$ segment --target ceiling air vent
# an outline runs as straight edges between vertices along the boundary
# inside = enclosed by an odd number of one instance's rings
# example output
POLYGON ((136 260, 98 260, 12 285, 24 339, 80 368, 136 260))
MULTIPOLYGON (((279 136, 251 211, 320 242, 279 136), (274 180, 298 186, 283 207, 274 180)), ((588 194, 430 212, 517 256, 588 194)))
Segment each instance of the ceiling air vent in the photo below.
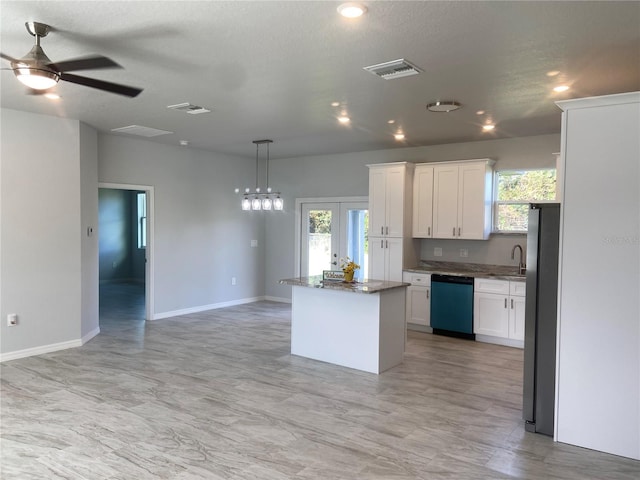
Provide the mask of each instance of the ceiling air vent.
POLYGON ((123 133, 145 137, 152 137, 174 133, 174 132, 162 130, 136 125, 132 125, 124 127, 115 128, 110 131, 118 133, 123 133))
POLYGON ((189 114, 194 114, 209 113, 212 111, 203 107, 191 104, 187 102, 188 103, 182 103, 174 105, 167 106, 167 108, 185 112, 189 114))
POLYGON ((423 71, 403 58, 396 60, 370 66, 363 67, 365 70, 382 78, 388 80, 419 74, 423 71))

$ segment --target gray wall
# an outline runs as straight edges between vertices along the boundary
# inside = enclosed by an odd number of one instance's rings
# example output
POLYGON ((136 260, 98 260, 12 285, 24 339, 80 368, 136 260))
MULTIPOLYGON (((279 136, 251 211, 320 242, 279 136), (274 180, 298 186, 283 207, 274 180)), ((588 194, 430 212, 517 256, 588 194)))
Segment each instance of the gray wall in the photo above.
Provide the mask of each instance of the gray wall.
POLYGON ((240 211, 240 197, 234 194, 234 188, 255 182, 255 160, 206 152, 194 148, 172 147, 134 138, 99 133, 98 140, 99 182, 154 186, 154 240, 154 278, 155 292, 153 310, 156 315, 226 302, 239 301, 264 296, 264 214, 240 211), (258 247, 253 249, 250 245, 252 239, 258 240, 258 247), (237 277, 237 286, 230 285, 232 276, 237 277))
MULTIPOLYGON (((276 160, 271 161, 271 187, 284 191, 285 213, 266 216, 266 246, 267 250, 265 287, 266 295, 273 298, 290 299, 291 288, 280 285, 277 280, 293 276, 295 270, 294 262, 295 250, 295 199, 305 197, 368 196, 368 164, 407 161, 417 163, 490 157, 497 161, 495 169, 556 167, 554 153, 560 150, 560 134, 499 140, 398 149, 337 155, 277 159, 277 148, 271 149, 276 160)), ((425 240, 421 242, 421 255, 427 260, 435 245, 442 247, 447 256, 438 259, 509 265, 518 265, 510 260, 510 252, 513 245, 519 242, 525 248, 525 235, 510 236, 496 235, 485 241, 443 241, 425 240), (460 247, 470 250, 468 258, 462 259, 458 256, 460 247)))
POLYGON ((98 259, 94 254, 95 238, 83 237, 83 224, 91 223, 95 202, 91 200, 90 184, 85 191, 83 182, 92 182, 95 157, 91 155, 81 158, 91 148, 93 131, 77 121, 2 109, 1 114, 1 214, 0 313, 1 353, 5 353, 78 340, 84 331, 91 332, 97 324, 97 302, 88 297, 87 304, 82 303, 81 280, 92 278, 98 266, 90 264, 98 259), (8 313, 18 313, 20 325, 8 328, 5 320, 8 313), (80 209, 83 200, 88 201, 86 208, 80 209), (80 322, 83 315, 86 319, 86 324, 80 322))

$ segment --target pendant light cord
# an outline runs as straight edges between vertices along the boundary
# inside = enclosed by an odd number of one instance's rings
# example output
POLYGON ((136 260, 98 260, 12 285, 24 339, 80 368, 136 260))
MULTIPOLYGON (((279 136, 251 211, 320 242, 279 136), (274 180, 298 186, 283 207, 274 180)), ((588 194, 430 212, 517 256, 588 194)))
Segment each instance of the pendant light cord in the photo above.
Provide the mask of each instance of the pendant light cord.
POLYGON ((259 162, 259 145, 260 144, 256 143, 256 192, 258 188, 258 186, 259 162))

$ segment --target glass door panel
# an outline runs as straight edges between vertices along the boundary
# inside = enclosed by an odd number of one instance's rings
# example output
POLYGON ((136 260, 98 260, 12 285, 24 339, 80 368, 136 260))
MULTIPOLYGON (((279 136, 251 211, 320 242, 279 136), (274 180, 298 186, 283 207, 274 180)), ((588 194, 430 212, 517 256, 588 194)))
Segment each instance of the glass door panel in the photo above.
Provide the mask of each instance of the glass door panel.
POLYGON ((301 276, 307 276, 322 275, 323 270, 339 270, 338 260, 339 236, 339 204, 332 203, 310 204, 302 205, 303 224, 301 267, 301 276))
POLYGON ((356 203, 341 203, 340 206, 342 231, 340 237, 341 249, 340 247, 341 258, 348 257, 357 263, 361 267, 355 273, 355 279, 360 280, 368 277, 368 227, 369 223, 368 206, 365 202, 358 202, 356 203))

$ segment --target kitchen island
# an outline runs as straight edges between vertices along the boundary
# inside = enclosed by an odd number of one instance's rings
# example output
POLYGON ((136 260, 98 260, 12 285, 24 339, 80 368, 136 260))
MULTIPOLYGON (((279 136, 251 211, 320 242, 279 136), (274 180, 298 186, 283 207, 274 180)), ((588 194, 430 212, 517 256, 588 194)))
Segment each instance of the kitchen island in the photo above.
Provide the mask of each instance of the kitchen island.
POLYGON ((408 283, 371 280, 353 283, 323 281, 321 276, 313 277, 302 277, 280 280, 281 284, 292 286, 291 354, 378 374, 403 362, 406 338, 405 313, 405 293, 408 283))

